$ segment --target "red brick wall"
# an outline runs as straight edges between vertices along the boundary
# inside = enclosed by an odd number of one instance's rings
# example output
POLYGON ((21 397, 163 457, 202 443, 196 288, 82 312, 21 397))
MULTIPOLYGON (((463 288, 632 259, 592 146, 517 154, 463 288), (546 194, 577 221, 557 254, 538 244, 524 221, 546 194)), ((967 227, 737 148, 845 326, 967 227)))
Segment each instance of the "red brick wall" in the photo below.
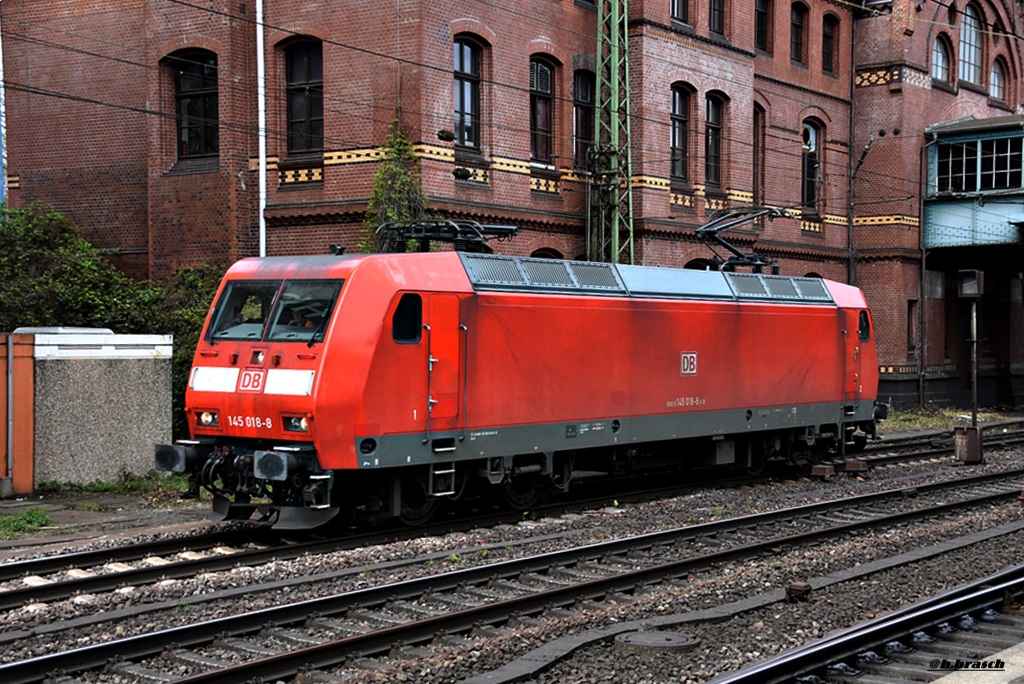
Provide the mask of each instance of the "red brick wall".
MULTIPOLYGON (((983 118, 1011 111, 976 88, 945 89, 929 84, 932 43, 941 31, 957 42, 948 9, 938 4, 894 0, 892 12, 855 19, 850 6, 825 0, 809 1, 804 64, 790 60, 790 2, 772 1, 770 51, 754 50, 754 18, 748 4, 727 1, 725 37, 709 34, 706 1, 691 2, 690 26, 671 23, 668 0, 634 0, 630 5, 631 109, 636 255, 647 263, 679 266, 712 256, 692 233, 718 208, 744 206, 754 190, 752 117, 755 104, 766 112, 764 202, 773 207, 800 208, 801 123, 809 118, 821 123, 821 223, 806 224, 788 218, 742 227, 725 235, 742 249, 779 261, 783 273, 855 279, 874 309, 883 365, 908 364, 908 300, 920 300, 921 169, 926 126, 968 115, 983 118), (677 81, 692 87, 689 187, 669 187, 669 89, 677 81), (705 99, 710 92, 724 99, 722 194, 708 198, 704 174, 705 99), (824 73, 820 56, 824 16, 838 18, 836 73, 824 73)), ((573 258, 584 253, 588 192, 580 178, 562 174, 548 192, 532 189, 529 153, 529 59, 540 54, 555 65, 554 165, 564 173, 573 167, 572 108, 574 69, 594 69, 598 13, 583 0, 495 5, 441 0, 429 3, 317 2, 282 0, 267 5, 265 45, 267 72, 267 253, 322 252, 329 242, 356 246, 377 165, 374 154, 396 118, 425 155, 420 168, 431 210, 440 215, 521 226, 521 236, 494 249, 526 256, 544 248, 573 258), (288 159, 285 143, 284 44, 299 34, 323 41, 325 98, 324 163, 288 159), (452 128, 452 43, 456 35, 472 35, 483 45, 481 163, 453 158, 453 144, 439 141, 437 131, 452 128), (322 173, 314 182, 284 182, 281 169, 322 173), (457 163, 482 172, 475 180, 457 181, 451 174, 457 163)), ((259 244, 255 31, 252 1, 200 3, 2 0, 8 115, 9 174, 21 181, 9 194, 15 207, 40 199, 71 215, 98 246, 122 249, 118 263, 137 276, 158 275, 201 261, 227 261, 257 253, 259 244), (166 56, 186 46, 216 52, 220 69, 220 155, 208 169, 178 164, 174 148, 173 83, 159 65, 166 56), (21 85, 54 92, 57 97, 16 90, 21 85)), ((986 33, 986 66, 996 54, 1007 58, 1011 106, 1021 100, 1021 56, 1016 42, 986 33)), ((984 20, 1007 28, 1020 24, 1018 6, 981 2, 984 20)), ((926 301, 929 339, 945 314, 926 301)))
MULTIPOLYGON (((9 192, 10 205, 17 208, 39 200, 67 213, 76 222, 86 227, 96 247, 119 248, 132 255, 145 252, 147 212, 145 189, 146 164, 146 93, 136 85, 144 78, 144 15, 128 0, 74 2, 56 0, 52 2, 5 2, 2 11, 6 87, 8 174, 20 178, 20 188, 9 192), (103 60, 88 53, 101 53, 103 60)), ((131 256, 125 265, 139 265, 131 256)))

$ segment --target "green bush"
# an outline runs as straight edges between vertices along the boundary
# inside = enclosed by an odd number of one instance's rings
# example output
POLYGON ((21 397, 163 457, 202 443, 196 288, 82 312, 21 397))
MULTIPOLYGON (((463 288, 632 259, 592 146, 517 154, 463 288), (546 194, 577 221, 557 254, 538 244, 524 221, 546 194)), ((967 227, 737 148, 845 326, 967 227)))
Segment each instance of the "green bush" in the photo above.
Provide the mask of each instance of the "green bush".
POLYGON ((37 203, 24 210, 1 209, 0 228, 0 330, 8 332, 23 326, 105 327, 120 333, 142 332, 149 327, 148 315, 159 295, 149 284, 135 282, 119 270, 84 238, 80 229, 62 214, 37 203))
POLYGON ((0 209, 0 332, 10 332, 19 327, 86 327, 109 328, 118 333, 170 334, 174 336, 172 384, 173 435, 175 439, 187 437, 187 425, 183 410, 184 392, 194 353, 206 314, 225 269, 221 266, 206 265, 180 271, 158 283, 137 281, 126 276, 84 238, 80 228, 62 214, 37 203, 24 210, 0 209))
POLYGON ((193 359, 207 312, 226 269, 220 266, 204 265, 176 272, 161 283, 161 294, 157 301, 153 316, 154 332, 174 335, 174 342, 172 366, 172 381, 173 431, 175 439, 188 437, 187 421, 184 411, 184 394, 193 359))

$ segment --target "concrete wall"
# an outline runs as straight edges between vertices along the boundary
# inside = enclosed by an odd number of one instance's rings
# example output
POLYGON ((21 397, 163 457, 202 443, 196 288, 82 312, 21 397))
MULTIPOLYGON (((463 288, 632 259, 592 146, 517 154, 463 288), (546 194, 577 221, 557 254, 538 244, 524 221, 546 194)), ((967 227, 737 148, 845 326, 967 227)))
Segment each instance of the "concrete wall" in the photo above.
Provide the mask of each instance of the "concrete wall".
POLYGON ((158 335, 68 334, 37 334, 35 338, 34 453, 34 484, 47 480, 83 484, 99 480, 114 481, 123 470, 142 476, 152 469, 154 443, 168 443, 171 438, 171 336, 158 335))

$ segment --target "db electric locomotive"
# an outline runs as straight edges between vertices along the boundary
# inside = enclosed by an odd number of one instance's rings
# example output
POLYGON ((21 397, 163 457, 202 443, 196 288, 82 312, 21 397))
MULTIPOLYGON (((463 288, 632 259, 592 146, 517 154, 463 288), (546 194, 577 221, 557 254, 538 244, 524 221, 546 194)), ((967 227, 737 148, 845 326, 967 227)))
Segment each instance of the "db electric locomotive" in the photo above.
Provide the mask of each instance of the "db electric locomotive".
POLYGON ((281 528, 314 527, 340 515, 350 519, 400 518, 409 523, 423 522, 443 498, 493 497, 520 508, 532 505, 545 488, 567 488, 577 471, 619 474, 646 467, 759 467, 773 459, 807 460, 862 447, 875 430, 878 369, 871 319, 863 294, 855 287, 816 278, 719 271, 698 271, 444 251, 361 255, 254 258, 237 262, 226 274, 204 328, 188 384, 185 405, 193 438, 155 449, 158 469, 189 474, 192 487, 211 490, 217 519, 258 517, 281 528))

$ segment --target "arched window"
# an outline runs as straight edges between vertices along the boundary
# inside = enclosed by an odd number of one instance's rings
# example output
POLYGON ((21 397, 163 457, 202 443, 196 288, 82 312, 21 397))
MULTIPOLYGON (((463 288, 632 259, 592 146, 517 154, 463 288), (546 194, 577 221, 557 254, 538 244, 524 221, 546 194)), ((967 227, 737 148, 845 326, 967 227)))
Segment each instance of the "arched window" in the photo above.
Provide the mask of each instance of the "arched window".
POLYGON ((574 75, 574 89, 573 96, 574 104, 573 129, 574 157, 576 165, 581 168, 586 168, 589 161, 589 152, 594 142, 595 104, 596 86, 595 75, 592 71, 577 70, 574 75))
POLYGON ((821 161, 820 152, 823 130, 819 124, 811 120, 805 120, 802 125, 802 165, 801 204, 805 212, 817 213, 819 204, 819 185, 821 161))
POLYGON ((319 40, 304 39, 288 45, 285 49, 287 104, 287 150, 289 154, 319 151, 324 149, 323 78, 322 45, 319 40))
POLYGON ((476 149, 480 147, 480 94, 481 72, 481 47, 475 42, 466 38, 457 38, 454 43, 454 114, 455 144, 476 149))
POLYGON ((560 260, 565 258, 560 251, 545 246, 544 248, 540 248, 532 252, 530 256, 533 258, 556 259, 560 260))
POLYGON ((765 202, 765 168, 766 134, 767 114, 764 108, 755 103, 753 121, 753 149, 752 170, 753 174, 752 178, 753 204, 758 207, 765 202))
POLYGON ((177 129, 176 134, 178 159, 217 155, 219 150, 218 77, 217 57, 214 53, 202 50, 186 50, 171 55, 165 65, 174 72, 177 129))
POLYGON ((683 268, 689 270, 712 271, 717 270, 714 263, 710 260, 701 258, 691 260, 684 265, 683 268))
POLYGON ((934 80, 949 84, 950 80, 950 50, 945 38, 940 36, 935 39, 933 45, 932 56, 931 75, 934 80))
POLYGON ((689 183, 689 158, 688 154, 689 142, 689 131, 691 104, 691 93, 685 86, 677 84, 672 87, 671 94, 670 135, 671 135, 670 150, 671 166, 670 173, 673 180, 684 183, 689 183))
POLYGON ((721 185, 723 132, 724 120, 724 100, 717 95, 709 94, 706 100, 705 141, 705 181, 707 185, 717 187, 721 185))
POLYGON ((833 15, 826 15, 823 20, 822 29, 822 43, 821 47, 822 55, 822 68, 824 72, 831 74, 837 73, 838 69, 839 19, 833 15))
POLYGON ((802 64, 806 64, 805 53, 808 9, 806 5, 798 2, 791 5, 791 38, 790 42, 791 54, 791 61, 802 64))
POLYGON ((1004 102, 1007 100, 1006 93, 1006 70, 1001 58, 997 58, 993 63, 989 81, 990 81, 989 93, 990 97, 1004 102))
POLYGON ((531 144, 531 161, 547 165, 553 162, 553 124, 555 119, 554 110, 554 67, 545 60, 535 58, 530 60, 530 122, 531 144))
POLYGON ((980 13, 974 5, 968 5, 961 16, 960 33, 959 67, 958 74, 959 79, 978 85, 982 84, 982 76, 981 67, 983 59, 983 51, 980 13))

